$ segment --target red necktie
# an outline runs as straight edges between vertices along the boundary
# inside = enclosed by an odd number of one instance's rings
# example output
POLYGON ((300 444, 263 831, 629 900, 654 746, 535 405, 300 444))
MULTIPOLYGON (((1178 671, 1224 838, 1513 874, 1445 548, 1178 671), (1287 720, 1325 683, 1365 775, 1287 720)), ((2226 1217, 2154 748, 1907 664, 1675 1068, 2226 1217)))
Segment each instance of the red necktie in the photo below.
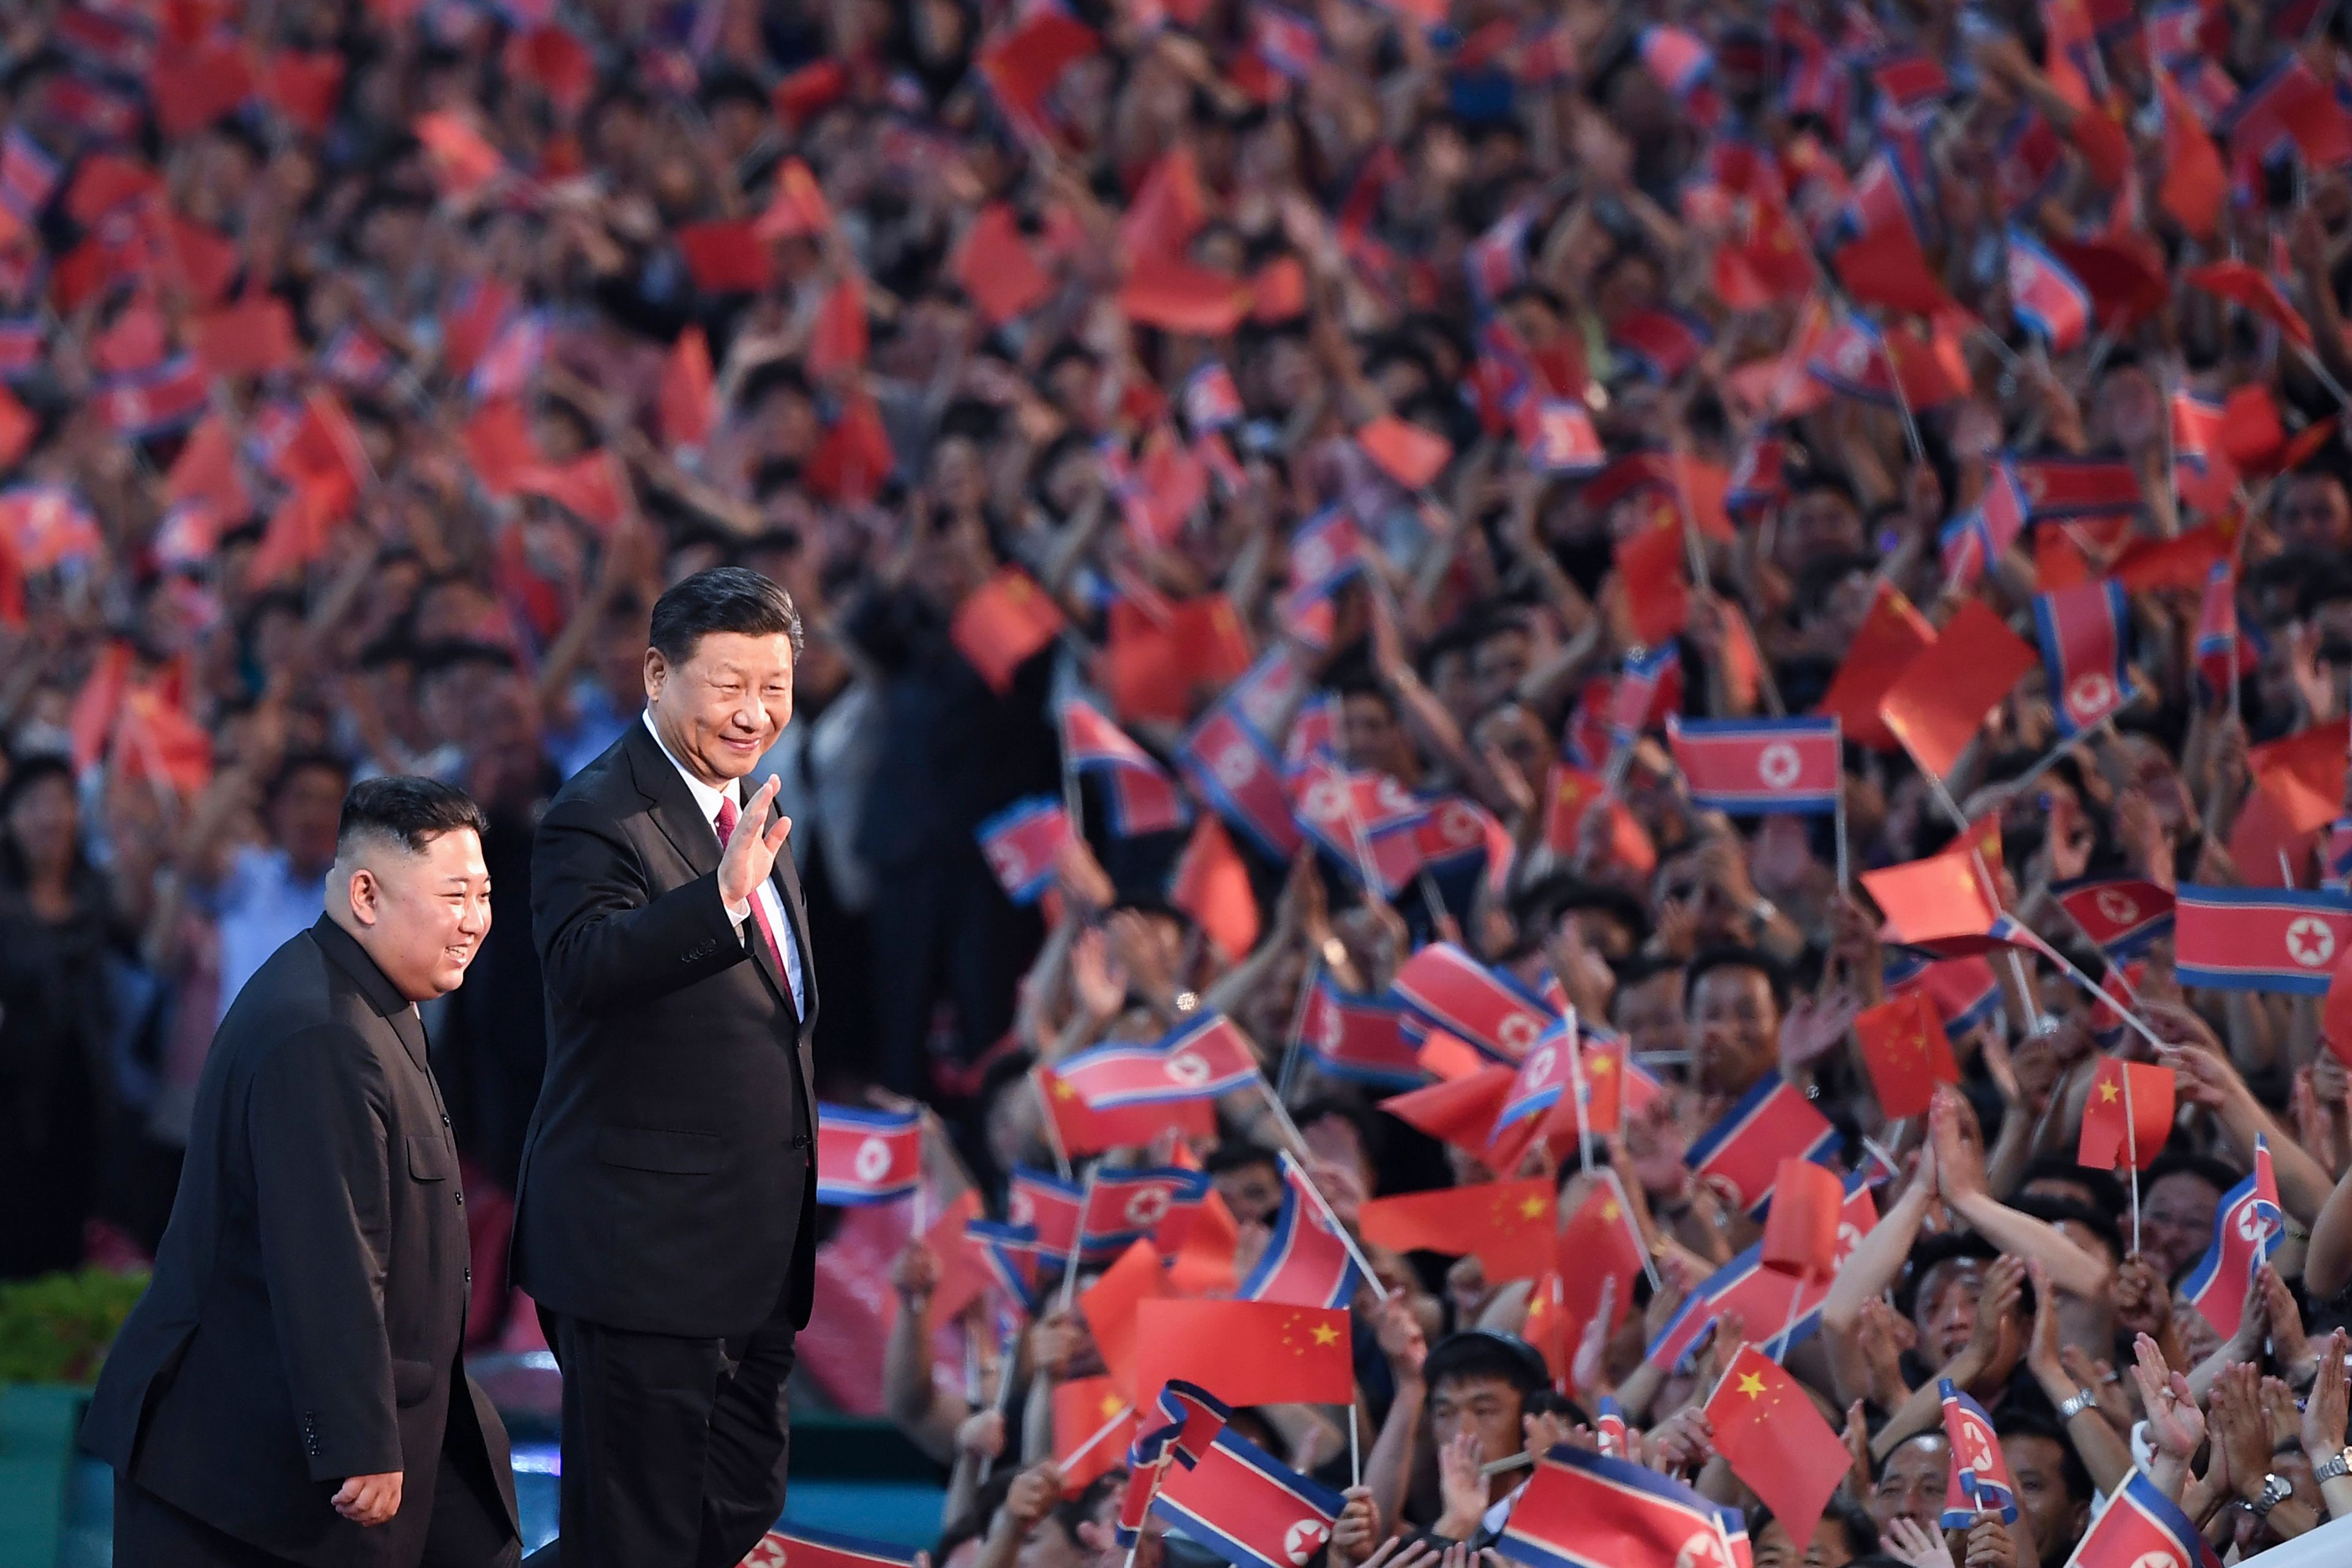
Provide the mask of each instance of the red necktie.
MULTIPOLYGON (((770 925, 764 905, 755 890, 750 901, 752 918, 776 963, 779 973, 784 976, 788 994, 792 993, 790 966, 786 963, 779 942, 770 925)), ((718 809, 715 826, 718 839, 723 852, 739 820, 739 810, 733 800, 722 796, 718 809)), ((793 994, 792 998, 796 1011, 798 1004, 797 994, 793 994)))

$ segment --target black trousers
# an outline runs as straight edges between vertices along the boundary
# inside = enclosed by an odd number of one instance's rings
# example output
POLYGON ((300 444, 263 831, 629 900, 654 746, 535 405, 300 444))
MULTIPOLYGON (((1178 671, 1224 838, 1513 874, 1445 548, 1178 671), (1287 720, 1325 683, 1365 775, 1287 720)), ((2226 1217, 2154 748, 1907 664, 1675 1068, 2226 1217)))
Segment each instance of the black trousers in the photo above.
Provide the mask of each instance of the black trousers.
POLYGON ((794 1358, 795 1330, 782 1301, 769 1321, 749 1334, 731 1340, 684 1338, 625 1331, 541 1309, 542 1326, 562 1372, 561 1536, 527 1560, 533 1568, 734 1568, 780 1517, 784 1500, 790 1440, 786 1385, 794 1358))
MULTIPOLYGON (((114 1490, 113 1561, 124 1568, 143 1564, 169 1564, 173 1568, 287 1568, 288 1561, 205 1523, 118 1474, 114 1490)), ((487 1502, 444 1447, 434 1485, 433 1513, 418 1568, 514 1568, 520 1559, 520 1545, 506 1518, 503 1502, 487 1502)), ((363 1550, 353 1563, 374 1564, 380 1557, 363 1550)))

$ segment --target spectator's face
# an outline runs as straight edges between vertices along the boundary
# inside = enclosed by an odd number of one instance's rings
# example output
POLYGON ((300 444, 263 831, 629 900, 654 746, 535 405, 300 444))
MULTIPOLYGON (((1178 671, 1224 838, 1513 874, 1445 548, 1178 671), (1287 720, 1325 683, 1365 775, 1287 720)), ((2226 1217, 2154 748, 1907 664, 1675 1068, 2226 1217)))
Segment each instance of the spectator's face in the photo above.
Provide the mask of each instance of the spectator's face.
POLYGON ((1467 653, 1456 649, 1438 655, 1428 661, 1427 684, 1448 711, 1460 722, 1467 722, 1479 707, 1476 697, 1477 686, 1473 679, 1471 660, 1467 653))
POLYGON ((70 863, 78 834, 78 807, 71 781, 61 775, 50 775, 26 785, 9 809, 6 825, 9 837, 29 868, 37 874, 54 876, 70 863))
POLYGON ((1401 754, 1410 752, 1401 728, 1387 704, 1377 697, 1351 693, 1342 702, 1339 742, 1344 762, 1349 768, 1402 774, 1409 770, 1401 754))
POLYGON ((1949 1459, 1948 1441, 1939 1433, 1927 1433, 1908 1439, 1888 1457, 1871 1499, 1870 1511, 1883 1532, 1895 1518, 1910 1518, 1932 1534, 1939 1531, 1939 1517, 1947 1486, 1949 1459))
POLYGON ((1538 721, 1528 710, 1511 702, 1486 714, 1472 731, 1471 741, 1482 752, 1490 748, 1500 753, 1532 788, 1540 789, 1548 768, 1549 738, 1538 721))
POLYGON ((298 867, 316 873, 332 863, 346 779, 328 768, 313 766, 300 769, 282 785, 270 807, 270 826, 277 843, 298 867))
POLYGON ((1049 1514, 1030 1534, 1019 1549, 1015 1559, 1016 1568, 1085 1568, 1086 1555, 1066 1530, 1057 1514, 1049 1514))
POLYGON ((2148 1184, 2143 1195, 2140 1218, 2142 1254, 2168 1281, 2209 1247, 2221 1194, 2201 1176, 2185 1171, 2173 1173, 2148 1184))
POLYGON ((1859 552, 1863 545, 1863 520, 1851 500, 1835 489, 1822 488, 1811 490, 1794 500, 1784 513, 1782 565, 1791 568, 1826 555, 1859 552))
POLYGON ((1238 1221, 1269 1224, 1282 1199, 1279 1175, 1273 1164, 1250 1164, 1217 1173, 1213 1179, 1213 1186, 1238 1221))
POLYGON ((1981 1263, 1974 1258, 1958 1258, 1937 1265, 1921 1284, 1915 1303, 1914 1321, 1924 1355, 1939 1365, 1964 1349, 1974 1331, 1981 1281, 1981 1263))
POLYGON ((2014 1434, 2000 1438, 2003 1455, 2016 1484, 2018 1503, 2022 1521, 2030 1529, 2043 1562, 2063 1562, 2083 1528, 2088 1506, 2069 1497, 2064 1482, 2064 1447, 2050 1437, 2031 1434, 2014 1434))
POLYGON ((1479 1441, 1482 1463, 1490 1463, 1523 1450, 1520 1417, 1522 1396, 1515 1387, 1500 1378, 1479 1375, 1444 1379, 1431 1391, 1430 1405, 1433 1442, 1441 1449, 1459 1433, 1470 1433, 1479 1441))
POLYGON ((709 632, 698 638, 683 661, 673 667, 658 649, 647 648, 645 659, 646 693, 655 723, 677 759, 714 787, 746 775, 791 719, 793 660, 788 635, 709 632))
POLYGON ((1631 986, 1620 988, 1614 1010, 1617 1026, 1626 1037, 1631 1049, 1635 1052, 1684 1049, 1685 1038, 1681 971, 1669 968, 1631 986))
POLYGON ((1533 664, 1534 640, 1526 630, 1516 627, 1495 632, 1477 644, 1473 659, 1474 697, 1480 707, 1489 706, 1514 692, 1533 664))
POLYGON ((1824 1517, 1816 1528, 1810 1544, 1800 1552, 1784 1523, 1777 1518, 1768 1521, 1751 1542, 1756 1568, 1843 1568, 1855 1557, 1843 1523, 1834 1517, 1824 1517))
POLYGON ((2284 481, 2273 509, 2273 525, 2283 545, 2289 551, 2323 552, 2340 550, 2352 541, 2352 505, 2340 480, 2323 475, 2301 475, 2284 481))
POLYGON ((1780 1016, 1766 975, 1741 964, 1722 964, 1703 973, 1690 995, 1691 1024, 1696 1057, 1696 1079, 1705 1093, 1738 1097, 1774 1068, 1780 1016))

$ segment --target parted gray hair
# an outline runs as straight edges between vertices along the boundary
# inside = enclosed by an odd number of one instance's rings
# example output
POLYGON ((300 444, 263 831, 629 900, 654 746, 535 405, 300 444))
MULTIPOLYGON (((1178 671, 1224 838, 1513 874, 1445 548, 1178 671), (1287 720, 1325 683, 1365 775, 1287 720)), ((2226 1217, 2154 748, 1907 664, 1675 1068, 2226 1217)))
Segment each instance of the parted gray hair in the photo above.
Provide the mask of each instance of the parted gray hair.
POLYGON ((431 778, 414 775, 391 775, 366 780, 352 786, 345 795, 340 816, 337 845, 338 858, 346 853, 354 838, 375 836, 396 843, 411 853, 420 853, 432 839, 457 828, 471 828, 479 836, 487 833, 487 821, 479 805, 461 789, 431 778))

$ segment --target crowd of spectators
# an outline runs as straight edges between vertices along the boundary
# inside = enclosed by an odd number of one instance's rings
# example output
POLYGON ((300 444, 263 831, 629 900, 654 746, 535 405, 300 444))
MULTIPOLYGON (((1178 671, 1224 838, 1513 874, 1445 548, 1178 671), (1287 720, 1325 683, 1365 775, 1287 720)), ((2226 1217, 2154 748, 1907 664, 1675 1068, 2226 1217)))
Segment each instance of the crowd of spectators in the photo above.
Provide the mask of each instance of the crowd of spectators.
MULTIPOLYGON (((1287 1105, 1237 1092, 1190 1135, 1251 1268, 1278 1215, 1289 1150, 1345 1221, 1380 1196, 1529 1173, 1559 1180, 1564 1217, 1606 1182, 1632 1209, 1650 1268, 1583 1322, 1530 1330, 1531 1289, 1462 1259, 1370 1248, 1389 1295, 1355 1313, 1368 1460, 1330 1552, 1397 1568, 1495 1538, 1517 1450, 1587 1441, 1603 1394, 1622 1405, 1637 1458, 1741 1504, 1697 1406, 1742 1336, 1735 1317, 1678 1360, 1649 1344, 1759 1226, 1685 1159, 1696 1139, 1776 1075, 1825 1113, 1878 1212, 1787 1365, 1850 1440, 1853 1474, 1811 1541, 1751 1513, 1759 1563, 2058 1564, 2136 1466, 2242 1556, 2346 1511, 2343 1335, 2352 1320, 2352 1089, 2323 994, 2184 984, 2165 936, 2119 963, 2052 890, 2102 875, 2160 889, 2342 886, 2352 585, 2344 300, 2352 279, 2352 20, 2334 3, 1442 0, 28 0, 0 24, 0 1274, 136 1262, 162 1231, 210 1033, 247 975, 319 912, 341 794, 359 776, 418 772, 464 785, 487 809, 495 923, 465 986, 427 1019, 491 1260, 544 1058, 528 851, 538 811, 636 716, 647 609, 666 583, 729 562, 784 583, 810 627, 791 727, 772 755, 825 987, 816 1062, 827 1100, 925 1103, 992 1211, 1013 1168, 1056 1164, 1039 1067, 1219 1011, 1241 1025, 1287 1105), (1413 952, 1444 941, 1626 1045, 1661 1087, 1610 1140, 1438 1138, 1328 1059, 1298 1026, 1311 987, 1376 1000, 1413 952), (1960 1072, 1929 1115, 1885 1115, 1852 1025, 1920 977, 1858 878, 1951 847, 1964 821, 2001 909, 2042 941, 1979 962, 1984 994, 1929 985, 1960 1072), (1931 759, 1874 706, 1907 656, 1988 616, 2034 638, 2037 603, 2103 581, 2125 706, 2084 725, 2037 661, 1931 759), (1726 815, 1694 803, 1661 721, 1840 715, 1837 815, 1726 815), (1413 845, 1405 869, 1252 806, 1199 737, 1238 721, 1274 759, 1367 781, 1413 845), (2262 1136, 2285 1232, 2227 1337, 2181 1294, 2262 1136), (2075 1162, 2085 1099, 2118 1056, 2172 1073, 2179 1114, 2134 1180, 2075 1162), (1943 1378, 1992 1413, 2021 1510, 1944 1538, 1943 1378), (1039 796, 1075 808, 1041 900, 983 853, 982 827, 1039 796), (1071 743, 1075 707, 1111 720, 1174 800, 1156 819, 1071 743), (2136 1003, 2129 1030, 2053 954, 2136 1003)), ((917 1240, 892 1270, 886 1405, 954 1474, 942 1563, 1113 1565, 1114 1478, 1070 1492, 1053 1465, 1052 1388, 1101 1368, 1084 1315, 1047 1298, 1003 1369, 986 1297, 957 1325, 929 1314, 947 1258, 917 1240), (934 1375, 933 1334, 965 1331, 975 1380, 934 1375)), ((1346 1481, 1347 1429, 1328 1407, 1252 1412, 1269 1450, 1346 1481)), ((484 1268, 478 1339, 530 1332, 484 1268)))

